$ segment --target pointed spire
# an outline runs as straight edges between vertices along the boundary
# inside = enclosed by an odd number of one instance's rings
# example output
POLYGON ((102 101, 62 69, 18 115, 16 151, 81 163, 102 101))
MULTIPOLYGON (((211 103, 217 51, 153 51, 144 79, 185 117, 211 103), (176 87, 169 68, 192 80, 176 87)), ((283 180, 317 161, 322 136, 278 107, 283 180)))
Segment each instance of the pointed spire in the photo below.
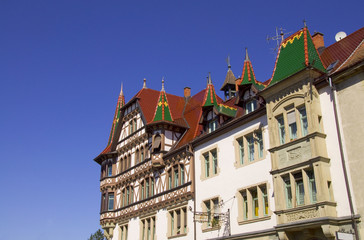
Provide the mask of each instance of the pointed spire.
POLYGON ((304 28, 307 28, 306 22, 305 18, 303 21, 304 25, 304 28))
POLYGON ((121 83, 121 87, 120 94, 118 95, 123 96, 123 83, 121 83))
POLYGON ((229 54, 227 58, 226 61, 227 59, 228 69, 231 69, 230 56, 229 54))
POLYGON ((164 92, 165 92, 164 85, 164 76, 162 79, 162 87, 161 91, 164 92))
POLYGON ((250 61, 247 48, 245 48, 245 61, 250 61))
POLYGON ((146 82, 146 78, 144 78, 143 83, 143 89, 147 89, 146 82))
POLYGON ((208 75, 208 83, 206 84, 212 84, 211 76, 211 72, 209 72, 208 75))

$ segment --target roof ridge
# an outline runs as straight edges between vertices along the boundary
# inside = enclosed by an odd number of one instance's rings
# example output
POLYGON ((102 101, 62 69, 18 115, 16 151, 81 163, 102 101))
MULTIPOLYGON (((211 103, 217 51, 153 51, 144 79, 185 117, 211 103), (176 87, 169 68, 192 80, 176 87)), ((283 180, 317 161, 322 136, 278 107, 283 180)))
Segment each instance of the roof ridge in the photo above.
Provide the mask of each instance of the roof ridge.
POLYGON ((335 71, 335 72, 340 71, 343 66, 352 58, 355 53, 356 55, 357 50, 364 44, 364 39, 363 39, 352 52, 342 64, 338 67, 337 68, 335 71))

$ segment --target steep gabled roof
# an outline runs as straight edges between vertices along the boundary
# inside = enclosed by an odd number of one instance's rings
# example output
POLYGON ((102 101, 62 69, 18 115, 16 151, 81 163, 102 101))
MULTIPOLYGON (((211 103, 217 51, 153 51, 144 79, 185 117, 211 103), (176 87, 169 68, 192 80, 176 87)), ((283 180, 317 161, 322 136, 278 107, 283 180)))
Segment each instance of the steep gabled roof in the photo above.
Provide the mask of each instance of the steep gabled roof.
POLYGON ((205 93, 203 102, 202 107, 214 107, 219 113, 227 116, 234 117, 236 114, 237 110, 235 107, 231 107, 223 104, 221 98, 217 96, 213 85, 211 81, 211 77, 209 75, 209 78, 205 93))
POLYGON ((349 35, 337 42, 327 47, 320 56, 325 66, 327 67, 331 64, 337 62, 333 68, 331 69, 331 73, 342 70, 347 67, 352 66, 355 62, 360 61, 360 52, 362 52, 362 46, 364 38, 364 27, 360 29, 349 35))
POLYGON ((107 146, 101 153, 100 155, 103 154, 109 153, 111 150, 111 146, 114 140, 114 136, 118 125, 119 124, 120 114, 120 110, 125 104, 125 98, 123 92, 123 88, 121 85, 121 90, 118 99, 116 109, 114 115, 113 121, 111 129, 107 146))
POLYGON ((280 46, 276 61, 274 70, 271 79, 267 82, 269 87, 270 86, 300 71, 309 66, 310 66, 322 72, 326 72, 316 48, 313 43, 312 38, 306 26, 304 28, 295 33, 284 40, 282 42, 280 46))
POLYGON ((252 64, 249 58, 247 48, 246 51, 244 63, 242 73, 240 80, 237 81, 237 87, 245 85, 252 84, 259 90, 263 89, 264 87, 264 86, 261 82, 257 81, 255 75, 252 64))
POLYGON ((155 114, 154 115, 153 122, 160 121, 164 121, 173 122, 173 118, 171 113, 166 94, 164 88, 164 80, 162 80, 162 89, 160 93, 158 102, 156 106, 155 114))
POLYGON ((236 78, 231 69, 231 66, 229 65, 227 73, 224 81, 220 89, 220 90, 224 90, 226 86, 230 85, 235 86, 235 82, 236 78))

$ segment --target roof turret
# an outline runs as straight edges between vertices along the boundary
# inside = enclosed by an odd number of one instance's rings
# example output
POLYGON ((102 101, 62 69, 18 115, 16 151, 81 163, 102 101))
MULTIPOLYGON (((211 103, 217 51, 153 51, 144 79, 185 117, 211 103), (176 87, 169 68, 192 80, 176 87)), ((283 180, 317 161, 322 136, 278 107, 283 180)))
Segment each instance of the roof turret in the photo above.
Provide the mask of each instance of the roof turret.
POLYGON ((312 38, 306 26, 304 28, 298 31, 281 42, 275 65, 275 67, 271 78, 268 82, 268 87, 308 67, 314 68, 322 72, 326 72, 316 48, 313 43, 312 38))
POLYGON ((167 98, 164 87, 164 79, 162 79, 162 88, 158 99, 159 99, 157 104, 153 120, 153 122, 158 121, 166 121, 173 122, 173 118, 169 107, 167 98))

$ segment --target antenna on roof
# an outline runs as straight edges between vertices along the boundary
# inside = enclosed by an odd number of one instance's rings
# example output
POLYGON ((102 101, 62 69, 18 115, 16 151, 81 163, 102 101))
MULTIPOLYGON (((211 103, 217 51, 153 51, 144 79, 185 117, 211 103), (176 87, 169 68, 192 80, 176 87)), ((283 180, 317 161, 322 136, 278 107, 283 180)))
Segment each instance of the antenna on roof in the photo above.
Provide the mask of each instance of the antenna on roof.
POLYGON ((279 49, 280 43, 284 40, 284 36, 290 34, 291 32, 284 33, 283 31, 287 29, 280 28, 280 32, 278 35, 278 27, 276 27, 276 34, 275 36, 269 37, 269 36, 268 34, 266 39, 268 43, 271 39, 272 40, 277 42, 277 47, 273 49, 273 51, 277 51, 279 49))

